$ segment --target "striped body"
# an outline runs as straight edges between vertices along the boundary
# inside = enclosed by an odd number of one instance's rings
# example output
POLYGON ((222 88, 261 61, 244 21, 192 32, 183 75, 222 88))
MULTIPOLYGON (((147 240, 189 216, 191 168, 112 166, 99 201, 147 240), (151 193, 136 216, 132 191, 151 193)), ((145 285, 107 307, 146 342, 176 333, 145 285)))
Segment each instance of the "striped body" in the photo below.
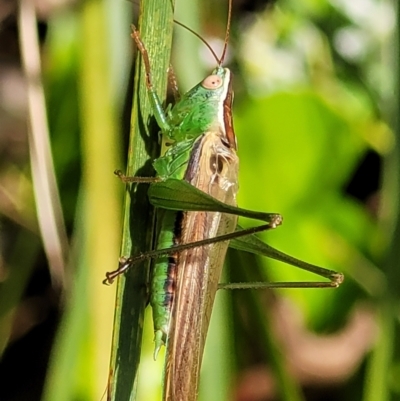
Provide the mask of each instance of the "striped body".
MULTIPOLYGON (((153 268, 150 302, 152 306, 155 332, 155 357, 162 345, 167 343, 167 354, 164 391, 164 399, 179 401, 195 400, 196 396, 202 356, 212 308, 229 242, 222 242, 192 249, 157 259, 153 268)), ((163 179, 170 178, 183 179, 204 192, 225 203, 236 206, 238 163, 236 152, 236 142, 232 127, 231 111, 232 95, 230 87, 230 73, 228 69, 218 68, 211 75, 185 95, 181 101, 172 110, 168 118, 173 122, 174 131, 165 134, 175 141, 168 150, 165 155, 155 161, 154 165, 158 173, 163 179), (217 88, 206 88, 209 77, 217 77, 221 82, 217 88), (195 94, 197 99, 196 108, 186 106, 195 94), (202 91, 200 102, 197 92, 202 91)), ((237 216, 213 212, 176 212, 161 210, 157 216, 158 234, 157 249, 169 248, 173 245, 190 243, 235 231, 237 220, 237 216)))

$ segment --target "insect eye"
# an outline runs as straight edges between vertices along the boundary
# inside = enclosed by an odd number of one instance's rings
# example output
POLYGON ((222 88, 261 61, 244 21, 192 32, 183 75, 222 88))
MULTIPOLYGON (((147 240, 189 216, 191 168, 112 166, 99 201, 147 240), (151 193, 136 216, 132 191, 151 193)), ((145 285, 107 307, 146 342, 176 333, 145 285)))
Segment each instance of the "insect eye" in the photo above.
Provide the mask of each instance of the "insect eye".
POLYGON ((202 81, 202 86, 206 89, 217 89, 222 86, 222 84, 223 82, 221 77, 217 75, 211 75, 207 77, 202 81))

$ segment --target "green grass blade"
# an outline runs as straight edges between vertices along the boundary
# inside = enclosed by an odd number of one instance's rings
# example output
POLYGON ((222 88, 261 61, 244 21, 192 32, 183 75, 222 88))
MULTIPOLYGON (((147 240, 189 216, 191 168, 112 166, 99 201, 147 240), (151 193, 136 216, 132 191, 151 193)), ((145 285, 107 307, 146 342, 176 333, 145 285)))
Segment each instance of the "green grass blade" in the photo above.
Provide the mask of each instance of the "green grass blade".
POLYGON ((379 328, 378 339, 369 359, 364 380, 364 401, 375 401, 400 400, 399 372, 400 368, 400 349, 399 345, 400 331, 400 324, 398 311, 400 288, 399 266, 400 254, 399 242, 400 238, 400 179, 399 175, 400 169, 400 126, 398 116, 400 105, 399 71, 400 61, 400 6, 396 3, 395 7, 397 23, 394 35, 395 47, 390 40, 384 50, 394 52, 394 56, 387 60, 394 72, 394 94, 389 96, 390 101, 386 103, 386 112, 391 114, 391 120, 395 138, 393 150, 386 157, 384 165, 383 182, 381 193, 381 225, 386 233, 392 233, 386 259, 382 265, 387 278, 388 287, 377 306, 379 328))
POLYGON ((390 383, 393 376, 386 374, 391 371, 392 358, 394 355, 395 344, 396 338, 394 313, 392 305, 388 303, 382 306, 378 316, 379 330, 377 342, 372 352, 367 368, 365 378, 364 394, 363 401, 385 401, 391 399, 390 394, 390 383))
MULTIPOLYGON (((121 401, 136 399, 137 377, 140 358, 144 313, 147 299, 146 294, 146 285, 148 274, 149 262, 146 261, 133 269, 126 275, 119 279, 117 291, 117 303, 115 315, 109 386, 109 399, 121 401)), ((138 27, 143 41, 148 51, 152 69, 152 76, 156 90, 162 101, 165 101, 167 82, 167 76, 166 72, 169 64, 172 36, 173 2, 169 1, 150 0, 141 3, 141 10, 138 27)), ((127 175, 152 176, 151 160, 157 156, 158 149, 157 142, 157 129, 154 125, 148 126, 153 114, 146 90, 143 67, 140 56, 137 60, 131 122, 131 132, 127 175)), ((151 248, 153 228, 153 213, 148 202, 146 186, 140 185, 126 192, 122 253, 125 257, 151 248)))
MULTIPOLYGON (((119 163, 119 154, 118 131, 115 104, 112 100, 112 95, 107 22, 108 17, 104 2, 85 2, 77 15, 57 18, 52 25, 49 34, 52 40, 58 37, 65 37, 65 31, 74 36, 76 45, 75 51, 67 54, 69 59, 78 56, 78 74, 79 104, 81 131, 82 177, 75 228, 73 235, 74 251, 69 260, 74 275, 65 297, 65 312, 52 354, 43 400, 67 400, 76 399, 87 400, 100 399, 107 384, 112 321, 114 301, 113 291, 101 285, 102 277, 108 266, 112 265, 117 257, 120 238, 120 216, 119 201, 122 190, 112 172, 119 163)), ((50 55, 52 63, 57 60, 57 53, 62 45, 54 43, 50 55)), ((75 62, 59 66, 59 70, 63 67, 68 71, 65 78, 70 74, 75 74, 75 62)), ((64 91, 65 98, 70 95, 69 91, 64 91)), ((60 136, 60 130, 53 129, 60 136)))

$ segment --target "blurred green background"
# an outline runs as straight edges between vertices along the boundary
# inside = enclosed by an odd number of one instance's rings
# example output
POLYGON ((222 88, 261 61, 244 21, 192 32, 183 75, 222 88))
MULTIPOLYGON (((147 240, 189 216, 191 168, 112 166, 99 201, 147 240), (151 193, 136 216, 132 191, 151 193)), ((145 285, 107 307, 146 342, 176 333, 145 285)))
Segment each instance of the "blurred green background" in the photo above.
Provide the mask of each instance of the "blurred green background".
MULTIPOLYGON (((234 120, 240 155, 240 207, 283 214, 283 226, 262 236, 265 241, 292 256, 345 273, 345 281, 339 289, 291 289, 275 291, 243 291, 218 293, 203 364, 200 400, 400 400, 399 299, 400 282, 398 250, 399 233, 398 100, 398 2, 386 0, 233 0, 231 40, 226 65, 234 71, 234 120)), ((55 217, 58 235, 68 235, 68 245, 60 239, 62 251, 52 248, 52 233, 41 236, 39 228, 52 225, 37 218, 36 206, 45 194, 32 175, 44 157, 32 150, 32 136, 28 134, 30 102, 19 47, 22 42, 21 13, 30 1, 0 2, 0 288, 1 400, 100 400, 107 386, 116 286, 102 286, 105 272, 116 268, 121 238, 123 186, 111 173, 125 165, 129 132, 134 45, 130 37, 130 24, 138 20, 139 4, 123 0, 85 1, 37 1, 35 26, 39 35, 43 84, 54 165, 65 226, 55 217), (58 265, 51 257, 60 254, 58 265)), ((178 0, 175 18, 201 34, 220 55, 226 29, 227 1, 178 0)), ((198 83, 216 64, 203 43, 183 28, 175 27, 172 62, 182 91, 198 83)), ((230 253, 224 281, 286 281, 313 280, 312 276, 277 262, 230 253)), ((163 355, 153 362, 151 313, 147 311, 137 400, 159 400, 163 355)))

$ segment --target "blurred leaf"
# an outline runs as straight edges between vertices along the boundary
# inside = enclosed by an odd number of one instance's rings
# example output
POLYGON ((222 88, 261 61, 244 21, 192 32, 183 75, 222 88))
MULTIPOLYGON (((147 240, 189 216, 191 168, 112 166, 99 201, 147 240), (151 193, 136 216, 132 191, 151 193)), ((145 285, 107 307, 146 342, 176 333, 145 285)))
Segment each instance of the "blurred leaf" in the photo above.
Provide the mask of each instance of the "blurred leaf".
POLYGON ((107 14, 103 2, 87 2, 77 20, 69 16, 53 26, 55 39, 67 29, 74 29, 76 48, 67 46, 71 53, 79 55, 79 64, 71 63, 68 58, 62 56, 59 47, 53 46, 54 62, 66 61, 60 68, 65 73, 60 75, 53 69, 55 97, 58 91, 63 91, 65 101, 59 104, 58 118, 54 118, 56 149, 68 156, 60 158, 60 171, 71 179, 70 163, 76 161, 79 155, 76 133, 81 132, 82 166, 82 180, 74 236, 76 252, 70 260, 73 271, 70 276, 72 291, 67 293, 65 320, 62 324, 52 358, 52 364, 49 374, 45 399, 70 399, 77 397, 84 399, 100 399, 107 384, 111 326, 114 304, 114 292, 101 284, 106 271, 117 264, 120 228, 119 194, 122 188, 112 173, 119 164, 119 145, 116 120, 116 108, 112 101, 112 97, 106 23, 107 14), (74 126, 70 120, 65 126, 64 112, 71 116, 76 110, 76 89, 79 94, 80 125, 76 119, 74 126), (70 82, 73 76, 79 76, 78 88, 70 82))

